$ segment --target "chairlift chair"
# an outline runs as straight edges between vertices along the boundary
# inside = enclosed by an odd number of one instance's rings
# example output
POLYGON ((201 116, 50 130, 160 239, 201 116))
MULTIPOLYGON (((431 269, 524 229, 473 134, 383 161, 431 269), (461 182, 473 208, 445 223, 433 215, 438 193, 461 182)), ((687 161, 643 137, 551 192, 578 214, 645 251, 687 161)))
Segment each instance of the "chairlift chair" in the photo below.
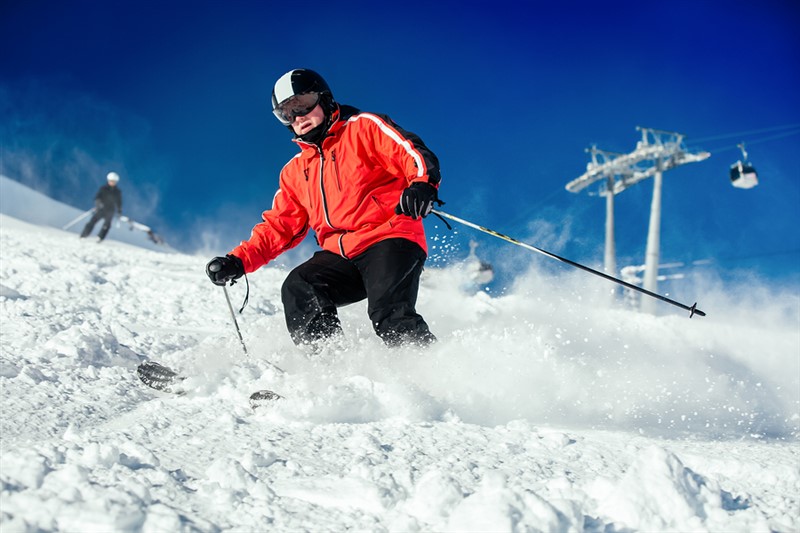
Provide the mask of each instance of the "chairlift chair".
POLYGON ((758 183, 757 173, 755 168, 747 159, 747 153, 744 147, 744 143, 737 145, 742 151, 743 158, 730 166, 730 178, 733 186, 738 188, 747 189, 755 187, 758 183))

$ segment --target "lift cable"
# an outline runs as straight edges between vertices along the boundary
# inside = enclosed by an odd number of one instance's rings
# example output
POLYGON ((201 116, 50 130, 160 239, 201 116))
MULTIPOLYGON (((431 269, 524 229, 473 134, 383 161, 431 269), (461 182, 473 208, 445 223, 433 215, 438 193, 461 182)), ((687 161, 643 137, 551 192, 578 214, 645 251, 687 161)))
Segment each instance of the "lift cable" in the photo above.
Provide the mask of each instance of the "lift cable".
POLYGON ((693 143, 710 141, 729 138, 738 138, 743 136, 758 135, 775 131, 800 129, 800 123, 793 123, 780 126, 776 126, 768 128, 733 133, 700 138, 691 138, 693 143))
MULTIPOLYGON (((749 140, 745 143, 749 146, 766 142, 776 140, 782 138, 800 134, 800 125, 797 130, 784 132, 770 136, 754 140, 749 140)), ((739 149, 741 143, 736 143, 738 144, 724 146, 719 148, 711 148, 710 150, 713 154, 717 154, 721 152, 726 152, 726 151, 739 149)), ((697 146, 696 141, 690 144, 695 147, 697 146)))

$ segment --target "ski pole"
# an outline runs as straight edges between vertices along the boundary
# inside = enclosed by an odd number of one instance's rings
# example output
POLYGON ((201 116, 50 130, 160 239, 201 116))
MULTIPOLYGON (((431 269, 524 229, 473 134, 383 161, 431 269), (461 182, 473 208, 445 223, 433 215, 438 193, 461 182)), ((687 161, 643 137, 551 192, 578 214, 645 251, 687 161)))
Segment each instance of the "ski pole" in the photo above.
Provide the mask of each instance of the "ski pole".
POLYGON ((94 208, 91 209, 83 213, 64 226, 63 225, 62 230, 66 230, 68 229, 81 220, 85 218, 90 214, 94 212, 94 208))
POLYGON ((249 356, 248 351, 242 336, 235 314, 227 289, 227 287, 223 285, 223 289, 227 303, 233 322, 245 356, 249 356))
MULTIPOLYGON (((250 357, 241 333, 230 298, 227 289, 226 285, 222 285, 228 307, 231 315, 232 319, 234 325, 244 353, 246 357, 250 357)), ((267 360, 266 362, 275 369, 281 373, 285 374, 284 370, 273 363, 267 360)))
POLYGON ((436 214, 506 241, 516 245, 544 255, 551 258, 604 278, 628 288, 665 302, 685 310, 689 311, 689 318, 691 318, 696 314, 700 316, 706 316, 706 313, 698 309, 695 302, 691 307, 666 297, 642 288, 591 268, 536 247, 495 231, 441 211, 435 209, 431 212, 436 214))

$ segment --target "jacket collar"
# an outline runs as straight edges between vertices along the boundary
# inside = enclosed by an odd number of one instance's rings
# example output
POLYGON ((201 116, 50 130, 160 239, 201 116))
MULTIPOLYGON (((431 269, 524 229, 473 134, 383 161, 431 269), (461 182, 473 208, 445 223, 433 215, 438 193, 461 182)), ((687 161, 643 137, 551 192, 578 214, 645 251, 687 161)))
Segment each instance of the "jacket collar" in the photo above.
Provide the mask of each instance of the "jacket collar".
MULTIPOLYGON (((329 139, 338 135, 343 127, 346 121, 342 120, 341 108, 337 107, 332 116, 331 123, 320 145, 325 145, 329 139)), ((315 154, 318 150, 317 144, 307 142, 295 136, 292 141, 298 144, 303 151, 313 151, 315 154)))

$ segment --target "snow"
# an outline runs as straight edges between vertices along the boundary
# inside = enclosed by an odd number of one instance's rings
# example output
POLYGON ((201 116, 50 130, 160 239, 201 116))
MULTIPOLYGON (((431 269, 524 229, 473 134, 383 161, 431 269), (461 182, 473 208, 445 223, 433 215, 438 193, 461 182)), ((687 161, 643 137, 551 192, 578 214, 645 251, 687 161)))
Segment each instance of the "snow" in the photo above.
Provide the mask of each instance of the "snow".
MULTIPOLYGON (((222 291, 204 278, 205 258, 123 243, 118 232, 99 244, 58 229, 79 212, 2 178, 0 228, 0 389, 2 396, 0 483, 0 529, 4 531, 555 531, 800 531, 800 302, 796 288, 769 287, 752 280, 742 287, 724 287, 712 278, 686 290, 709 316, 691 319, 668 308, 658 317, 607 304, 607 283, 576 272, 543 273, 537 259, 505 295, 492 297, 472 285, 465 265, 451 264, 426 270, 418 306, 441 341, 428 349, 386 349, 372 333, 362 304, 341 310, 346 339, 315 356, 296 349, 285 332, 279 293, 286 269, 269 266, 250 276, 250 304, 238 318, 249 357, 238 342, 222 291), (191 392, 177 397, 147 389, 136 379, 135 367, 147 357, 185 372, 191 392), (268 387, 286 398, 253 411, 247 403, 250 392, 268 387)), ((228 288, 236 306, 244 297, 244 283, 228 288)))

